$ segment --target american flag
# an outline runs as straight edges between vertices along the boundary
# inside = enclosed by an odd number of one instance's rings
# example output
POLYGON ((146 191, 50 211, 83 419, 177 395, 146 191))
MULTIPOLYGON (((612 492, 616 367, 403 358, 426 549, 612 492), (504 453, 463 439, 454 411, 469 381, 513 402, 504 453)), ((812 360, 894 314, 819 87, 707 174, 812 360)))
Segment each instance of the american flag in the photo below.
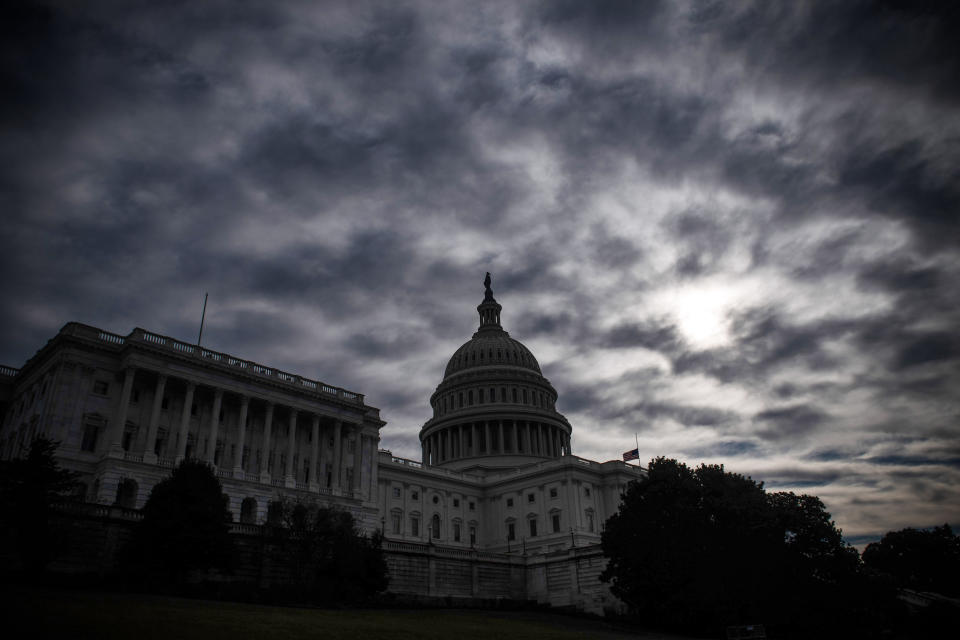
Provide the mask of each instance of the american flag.
POLYGON ((638 460, 639 458, 639 449, 634 449, 623 453, 623 461, 638 460))

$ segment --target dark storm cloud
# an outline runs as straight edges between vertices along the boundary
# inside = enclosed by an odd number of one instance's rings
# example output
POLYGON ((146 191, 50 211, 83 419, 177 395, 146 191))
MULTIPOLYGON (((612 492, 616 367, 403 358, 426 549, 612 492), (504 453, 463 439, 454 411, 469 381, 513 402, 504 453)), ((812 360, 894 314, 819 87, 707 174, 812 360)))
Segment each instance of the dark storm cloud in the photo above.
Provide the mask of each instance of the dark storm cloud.
POLYGON ((808 405, 793 405, 787 407, 762 411, 754 415, 753 420, 764 426, 757 433, 767 439, 774 440, 791 439, 805 437, 829 420, 829 415, 816 407, 808 405))
POLYGON ((385 444, 401 455, 418 456, 417 434, 448 356, 476 330, 483 272, 490 270, 510 335, 533 345, 587 456, 607 460, 618 437, 638 431, 651 453, 716 459, 728 456, 773 487, 819 487, 859 529, 934 522, 957 494, 956 456, 960 347, 954 335, 960 320, 960 175, 958 12, 946 4, 891 2, 700 3, 668 2, 416 3, 276 3, 6 2, 0 22, 0 180, 2 297, 0 363, 17 366, 69 319, 125 333, 136 325, 192 341, 204 290, 212 294, 204 343, 215 349, 358 390, 383 411, 385 444))
POLYGON ((669 353, 676 352, 680 347, 681 339, 675 326, 653 322, 642 324, 621 324, 608 331, 601 339, 599 346, 606 348, 643 347, 655 351, 669 353))

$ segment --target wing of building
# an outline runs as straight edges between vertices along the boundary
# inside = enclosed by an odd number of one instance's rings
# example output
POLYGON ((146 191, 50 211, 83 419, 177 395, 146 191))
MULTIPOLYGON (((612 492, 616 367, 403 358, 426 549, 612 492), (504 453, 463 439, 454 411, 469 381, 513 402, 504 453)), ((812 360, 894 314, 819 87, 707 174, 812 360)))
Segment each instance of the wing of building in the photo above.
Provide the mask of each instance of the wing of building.
POLYGON ((599 548, 601 524, 616 511, 624 486, 643 472, 618 460, 599 463, 572 455, 570 422, 556 410, 557 395, 531 351, 501 328, 501 307, 494 299, 488 275, 476 333, 449 358, 442 380, 430 399, 432 416, 421 428, 422 460, 405 460, 377 447, 385 422, 361 394, 137 328, 125 337, 79 323, 69 323, 20 369, 0 368, 0 403, 4 404, 0 456, 16 457, 35 435, 62 441, 58 453, 64 466, 82 473, 82 497, 88 502, 138 510, 153 487, 182 458, 200 458, 216 468, 237 523, 255 525, 270 519, 270 505, 283 498, 317 502, 350 510, 367 531, 383 530, 394 592, 438 596, 530 598, 597 611, 612 606, 612 596, 596 579, 604 563, 599 548))

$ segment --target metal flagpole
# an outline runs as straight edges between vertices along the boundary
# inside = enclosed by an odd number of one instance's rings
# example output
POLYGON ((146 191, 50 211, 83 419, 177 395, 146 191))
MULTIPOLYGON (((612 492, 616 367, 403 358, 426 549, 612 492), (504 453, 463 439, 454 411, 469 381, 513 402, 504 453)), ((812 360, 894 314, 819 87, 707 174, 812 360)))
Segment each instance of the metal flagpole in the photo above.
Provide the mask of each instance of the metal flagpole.
POLYGON ((200 330, 198 338, 198 343, 197 341, 198 347, 201 343, 202 335, 205 317, 205 312, 207 304, 208 293, 205 292, 205 296, 204 301, 201 321, 200 330))
POLYGON ((637 454, 637 460, 638 468, 640 465, 639 448, 637 431, 636 433, 635 431, 635 439, 637 454))

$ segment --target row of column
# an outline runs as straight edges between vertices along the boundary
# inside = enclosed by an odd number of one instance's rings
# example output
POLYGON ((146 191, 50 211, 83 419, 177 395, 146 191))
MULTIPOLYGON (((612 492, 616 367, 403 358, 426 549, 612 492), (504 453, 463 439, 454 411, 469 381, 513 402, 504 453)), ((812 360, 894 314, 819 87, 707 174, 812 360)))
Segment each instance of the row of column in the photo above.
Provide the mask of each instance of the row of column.
POLYGON ((442 429, 428 436, 422 443, 422 460, 430 465, 454 459, 487 454, 521 454, 559 457, 570 453, 569 436, 559 427, 538 422, 498 420, 456 425, 442 429), (481 434, 483 444, 481 448, 481 434))
MULTIPOLYGON (((131 367, 125 369, 121 395, 110 433, 109 453, 116 457, 123 457, 123 438, 136 369, 131 367)), ((158 434, 161 410, 168 376, 158 373, 147 433, 142 453, 144 462, 157 463, 157 457, 152 448, 158 434)), ((326 448, 321 449, 319 445, 327 430, 326 425, 321 429, 319 414, 311 414, 311 453, 308 474, 308 485, 311 491, 319 488, 318 467, 325 463, 326 448)), ((178 463, 185 457, 196 382, 187 381, 179 427, 179 434, 175 462, 178 463)), ((242 466, 251 396, 238 394, 240 398, 240 412, 238 426, 237 456, 234 461, 233 476, 239 478, 246 477, 242 466)), ((284 484, 291 487, 296 486, 294 459, 296 452, 298 420, 301 411, 289 406, 289 421, 287 463, 284 484)), ((365 444, 371 443, 371 463, 375 466, 376 442, 374 437, 360 433, 360 425, 355 425, 356 443, 354 451, 352 491, 360 491, 362 452, 365 444)), ((335 420, 332 426, 334 443, 330 488, 339 489, 343 467, 342 435, 345 424, 340 420, 335 420)), ((209 424, 209 441, 213 444, 207 451, 204 461, 214 464, 224 389, 214 388, 213 404, 209 424)), ((265 411, 262 449, 264 456, 269 456, 275 404, 264 399, 265 411)), ((272 481, 265 461, 259 474, 259 481, 267 483, 272 481)))

